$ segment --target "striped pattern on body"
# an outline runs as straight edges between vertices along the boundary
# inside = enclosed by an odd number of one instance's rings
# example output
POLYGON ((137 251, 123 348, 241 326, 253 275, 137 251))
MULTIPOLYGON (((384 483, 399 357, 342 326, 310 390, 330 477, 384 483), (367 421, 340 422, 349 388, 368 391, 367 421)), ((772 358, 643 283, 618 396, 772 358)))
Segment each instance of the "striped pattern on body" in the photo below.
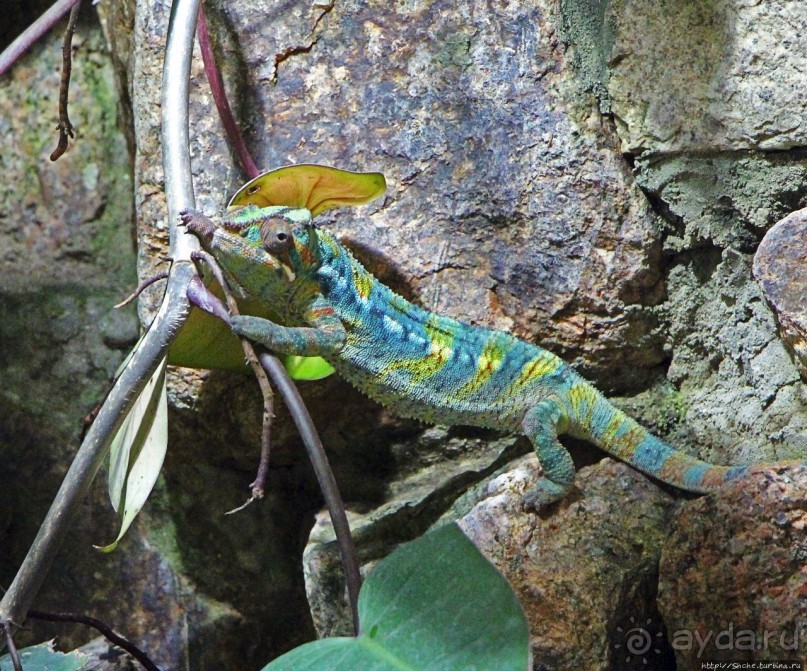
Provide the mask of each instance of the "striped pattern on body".
POLYGON ((606 400, 602 394, 554 354, 501 331, 466 324, 427 311, 403 299, 373 277, 333 236, 312 226, 307 211, 279 207, 245 210, 240 220, 217 230, 210 249, 245 292, 262 299, 289 323, 285 327, 252 316, 234 320, 234 330, 284 354, 323 355, 351 384, 398 414, 441 424, 479 426, 526 434, 535 447, 546 476, 536 486, 535 505, 550 503, 567 492, 575 473, 571 459, 556 437, 564 432, 585 439, 646 474, 686 491, 707 492, 748 473, 749 466, 719 467, 691 457, 660 440, 606 400), (274 258, 261 244, 256 227, 268 216, 284 216, 294 223, 294 247, 286 258, 274 258))

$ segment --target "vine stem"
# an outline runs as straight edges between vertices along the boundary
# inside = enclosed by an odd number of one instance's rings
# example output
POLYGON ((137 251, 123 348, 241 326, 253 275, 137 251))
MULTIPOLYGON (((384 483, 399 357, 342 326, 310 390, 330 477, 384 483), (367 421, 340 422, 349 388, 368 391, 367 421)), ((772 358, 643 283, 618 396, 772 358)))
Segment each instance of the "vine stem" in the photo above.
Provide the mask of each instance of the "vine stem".
POLYGON ((59 21, 79 0, 58 0, 6 48, 0 55, 0 78, 4 75, 22 55, 59 21))
POLYGON ((148 331, 116 382, 87 433, 21 566, 0 603, 0 623, 7 627, 23 622, 67 532, 117 432, 141 391, 164 358, 169 346, 188 314, 190 307, 186 289, 197 274, 190 257, 199 244, 193 236, 177 233, 177 215, 180 210, 193 205, 188 144, 188 94, 191 52, 199 0, 174 0, 169 27, 163 77, 163 121, 165 174, 170 216, 172 266, 162 304, 148 331))

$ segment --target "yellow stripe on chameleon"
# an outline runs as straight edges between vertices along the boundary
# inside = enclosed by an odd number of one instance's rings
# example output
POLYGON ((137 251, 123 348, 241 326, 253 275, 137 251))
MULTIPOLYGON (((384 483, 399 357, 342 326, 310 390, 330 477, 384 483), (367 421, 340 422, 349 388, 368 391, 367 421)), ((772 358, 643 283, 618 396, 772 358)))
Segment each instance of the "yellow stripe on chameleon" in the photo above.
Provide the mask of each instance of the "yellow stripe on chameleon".
POLYGON ((500 395, 504 398, 508 398, 517 393, 534 382, 554 373, 562 364, 561 360, 547 351, 542 351, 535 357, 527 361, 523 366, 517 378, 510 384, 508 389, 500 395))
POLYGON ((373 283, 373 277, 364 269, 354 262, 351 267, 353 282, 360 298, 366 301, 370 295, 373 283))
POLYGON ((399 370, 404 370, 410 372, 412 384, 419 383, 436 374, 442 369, 452 356, 454 335, 439 325, 439 317, 431 316, 423 327, 430 340, 430 351, 427 356, 394 362, 384 368, 383 374, 388 375, 399 370))
POLYGON ((568 397, 572 407, 574 415, 583 426, 591 426, 595 407, 597 400, 594 390, 588 383, 581 383, 571 387, 568 392, 568 397))
POLYGON ((465 398, 481 389, 501 365, 506 353, 506 343, 498 342, 501 338, 494 333, 487 338, 482 353, 478 356, 475 374, 472 378, 456 391, 453 395, 459 398, 465 398))
POLYGON ((616 438, 616 434, 619 429, 627 418, 622 412, 618 411, 611 415, 610 419, 608 424, 602 432, 599 438, 605 445, 611 445, 616 438))

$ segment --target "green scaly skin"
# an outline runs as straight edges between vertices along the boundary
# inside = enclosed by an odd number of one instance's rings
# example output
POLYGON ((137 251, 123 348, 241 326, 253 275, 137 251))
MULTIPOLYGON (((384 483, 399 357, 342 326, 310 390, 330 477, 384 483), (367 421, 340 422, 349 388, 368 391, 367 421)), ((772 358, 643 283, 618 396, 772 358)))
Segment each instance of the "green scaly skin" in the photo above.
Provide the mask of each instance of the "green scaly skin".
POLYGON ((703 462, 667 445, 610 403, 597 389, 552 353, 500 331, 470 325, 429 312, 404 300, 378 281, 330 234, 313 226, 308 209, 247 206, 226 217, 219 227, 196 211, 183 212, 183 221, 217 259, 237 292, 259 298, 277 313, 285 325, 250 316, 232 317, 232 330, 278 353, 305 356, 321 356, 358 389, 399 414, 433 423, 478 426, 525 434, 531 441, 543 468, 543 476, 526 497, 527 505, 538 509, 563 497, 571 486, 575 471, 570 455, 557 439, 561 433, 583 438, 644 473, 683 490, 704 493, 749 473, 749 466, 723 467, 703 462))

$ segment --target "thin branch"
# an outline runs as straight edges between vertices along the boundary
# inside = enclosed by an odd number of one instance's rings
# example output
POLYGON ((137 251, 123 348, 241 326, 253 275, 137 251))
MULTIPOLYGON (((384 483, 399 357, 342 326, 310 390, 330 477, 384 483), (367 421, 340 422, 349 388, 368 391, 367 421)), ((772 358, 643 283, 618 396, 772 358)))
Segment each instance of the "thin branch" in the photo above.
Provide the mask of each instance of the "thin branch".
POLYGON ((354 542, 352 537, 343 502, 321 441, 305 405, 297 389, 279 359, 264 350, 259 355, 260 361, 269 374, 287 406, 301 436, 314 470, 333 524, 342 563, 344 569, 355 634, 359 634, 358 597, 362 581, 354 542))
POLYGON ((147 288, 158 281, 168 278, 169 273, 165 272, 161 272, 145 280, 125 299, 112 307, 115 309, 119 309, 129 304, 134 300, 147 288))
POLYGON ((68 114, 69 86, 72 68, 72 40, 79 12, 80 0, 72 8, 63 39, 62 50, 62 68, 58 109, 59 121, 57 127, 59 138, 57 146, 50 156, 50 161, 55 161, 64 154, 68 146, 68 138, 74 138, 74 130, 68 114))
POLYGON ((9 654, 11 658, 14 671, 23 671, 23 669, 15 643, 13 639, 12 628, 11 622, 6 621, 2 623, 5 635, 5 641, 9 651, 9 654))
MULTIPOLYGON (((261 365, 265 369, 284 401, 303 441, 325 501, 334 529, 346 580, 355 633, 358 634, 358 597, 362 582, 355 546, 342 499, 317 430, 297 389, 279 359, 261 348, 256 348, 261 365)), ((208 290, 198 276, 189 288, 188 297, 193 304, 228 323, 230 319, 226 309, 219 299, 208 290)))
POLYGON ((66 612, 58 613, 51 613, 34 610, 29 610, 28 618, 44 621, 57 622, 71 622, 83 624, 94 628, 113 644, 125 651, 138 661, 148 671, 161 671, 159 667, 142 651, 136 646, 115 632, 103 622, 93 617, 79 614, 66 612))
POLYGON ((4 75, 22 55, 59 21, 79 0, 58 0, 6 48, 0 55, 0 78, 4 75))
POLYGON ((215 58, 212 48, 204 9, 202 5, 198 15, 197 35, 203 60, 205 72, 217 110, 229 141, 245 173, 251 179, 258 176, 259 171, 247 147, 235 121, 224 87, 220 71, 216 65, 215 58))
POLYGON ((7 592, 0 601, 0 624, 23 621, 49 569, 73 519, 87 493, 113 438, 144 387, 162 361, 171 342, 187 317, 189 306, 187 295, 192 279, 198 277, 190 260, 190 252, 199 247, 194 236, 177 233, 176 216, 179 210, 193 206, 193 197, 188 146, 188 80, 198 0, 174 0, 167 40, 162 103, 164 143, 164 162, 173 264, 164 299, 150 328, 117 381, 82 443, 34 541, 7 592))
MULTIPOLYGON (((241 511, 257 499, 263 499, 271 444, 271 425, 274 414, 274 394, 268 378, 259 361, 252 344, 247 338, 240 338, 246 360, 252 369, 261 389, 263 400, 262 436, 260 461, 258 470, 255 480, 250 484, 251 496, 244 504, 225 514, 230 514, 241 511)), ((195 260, 203 260, 209 267, 224 293, 230 316, 240 314, 237 303, 214 257, 205 251, 198 251, 191 256, 195 260)))

